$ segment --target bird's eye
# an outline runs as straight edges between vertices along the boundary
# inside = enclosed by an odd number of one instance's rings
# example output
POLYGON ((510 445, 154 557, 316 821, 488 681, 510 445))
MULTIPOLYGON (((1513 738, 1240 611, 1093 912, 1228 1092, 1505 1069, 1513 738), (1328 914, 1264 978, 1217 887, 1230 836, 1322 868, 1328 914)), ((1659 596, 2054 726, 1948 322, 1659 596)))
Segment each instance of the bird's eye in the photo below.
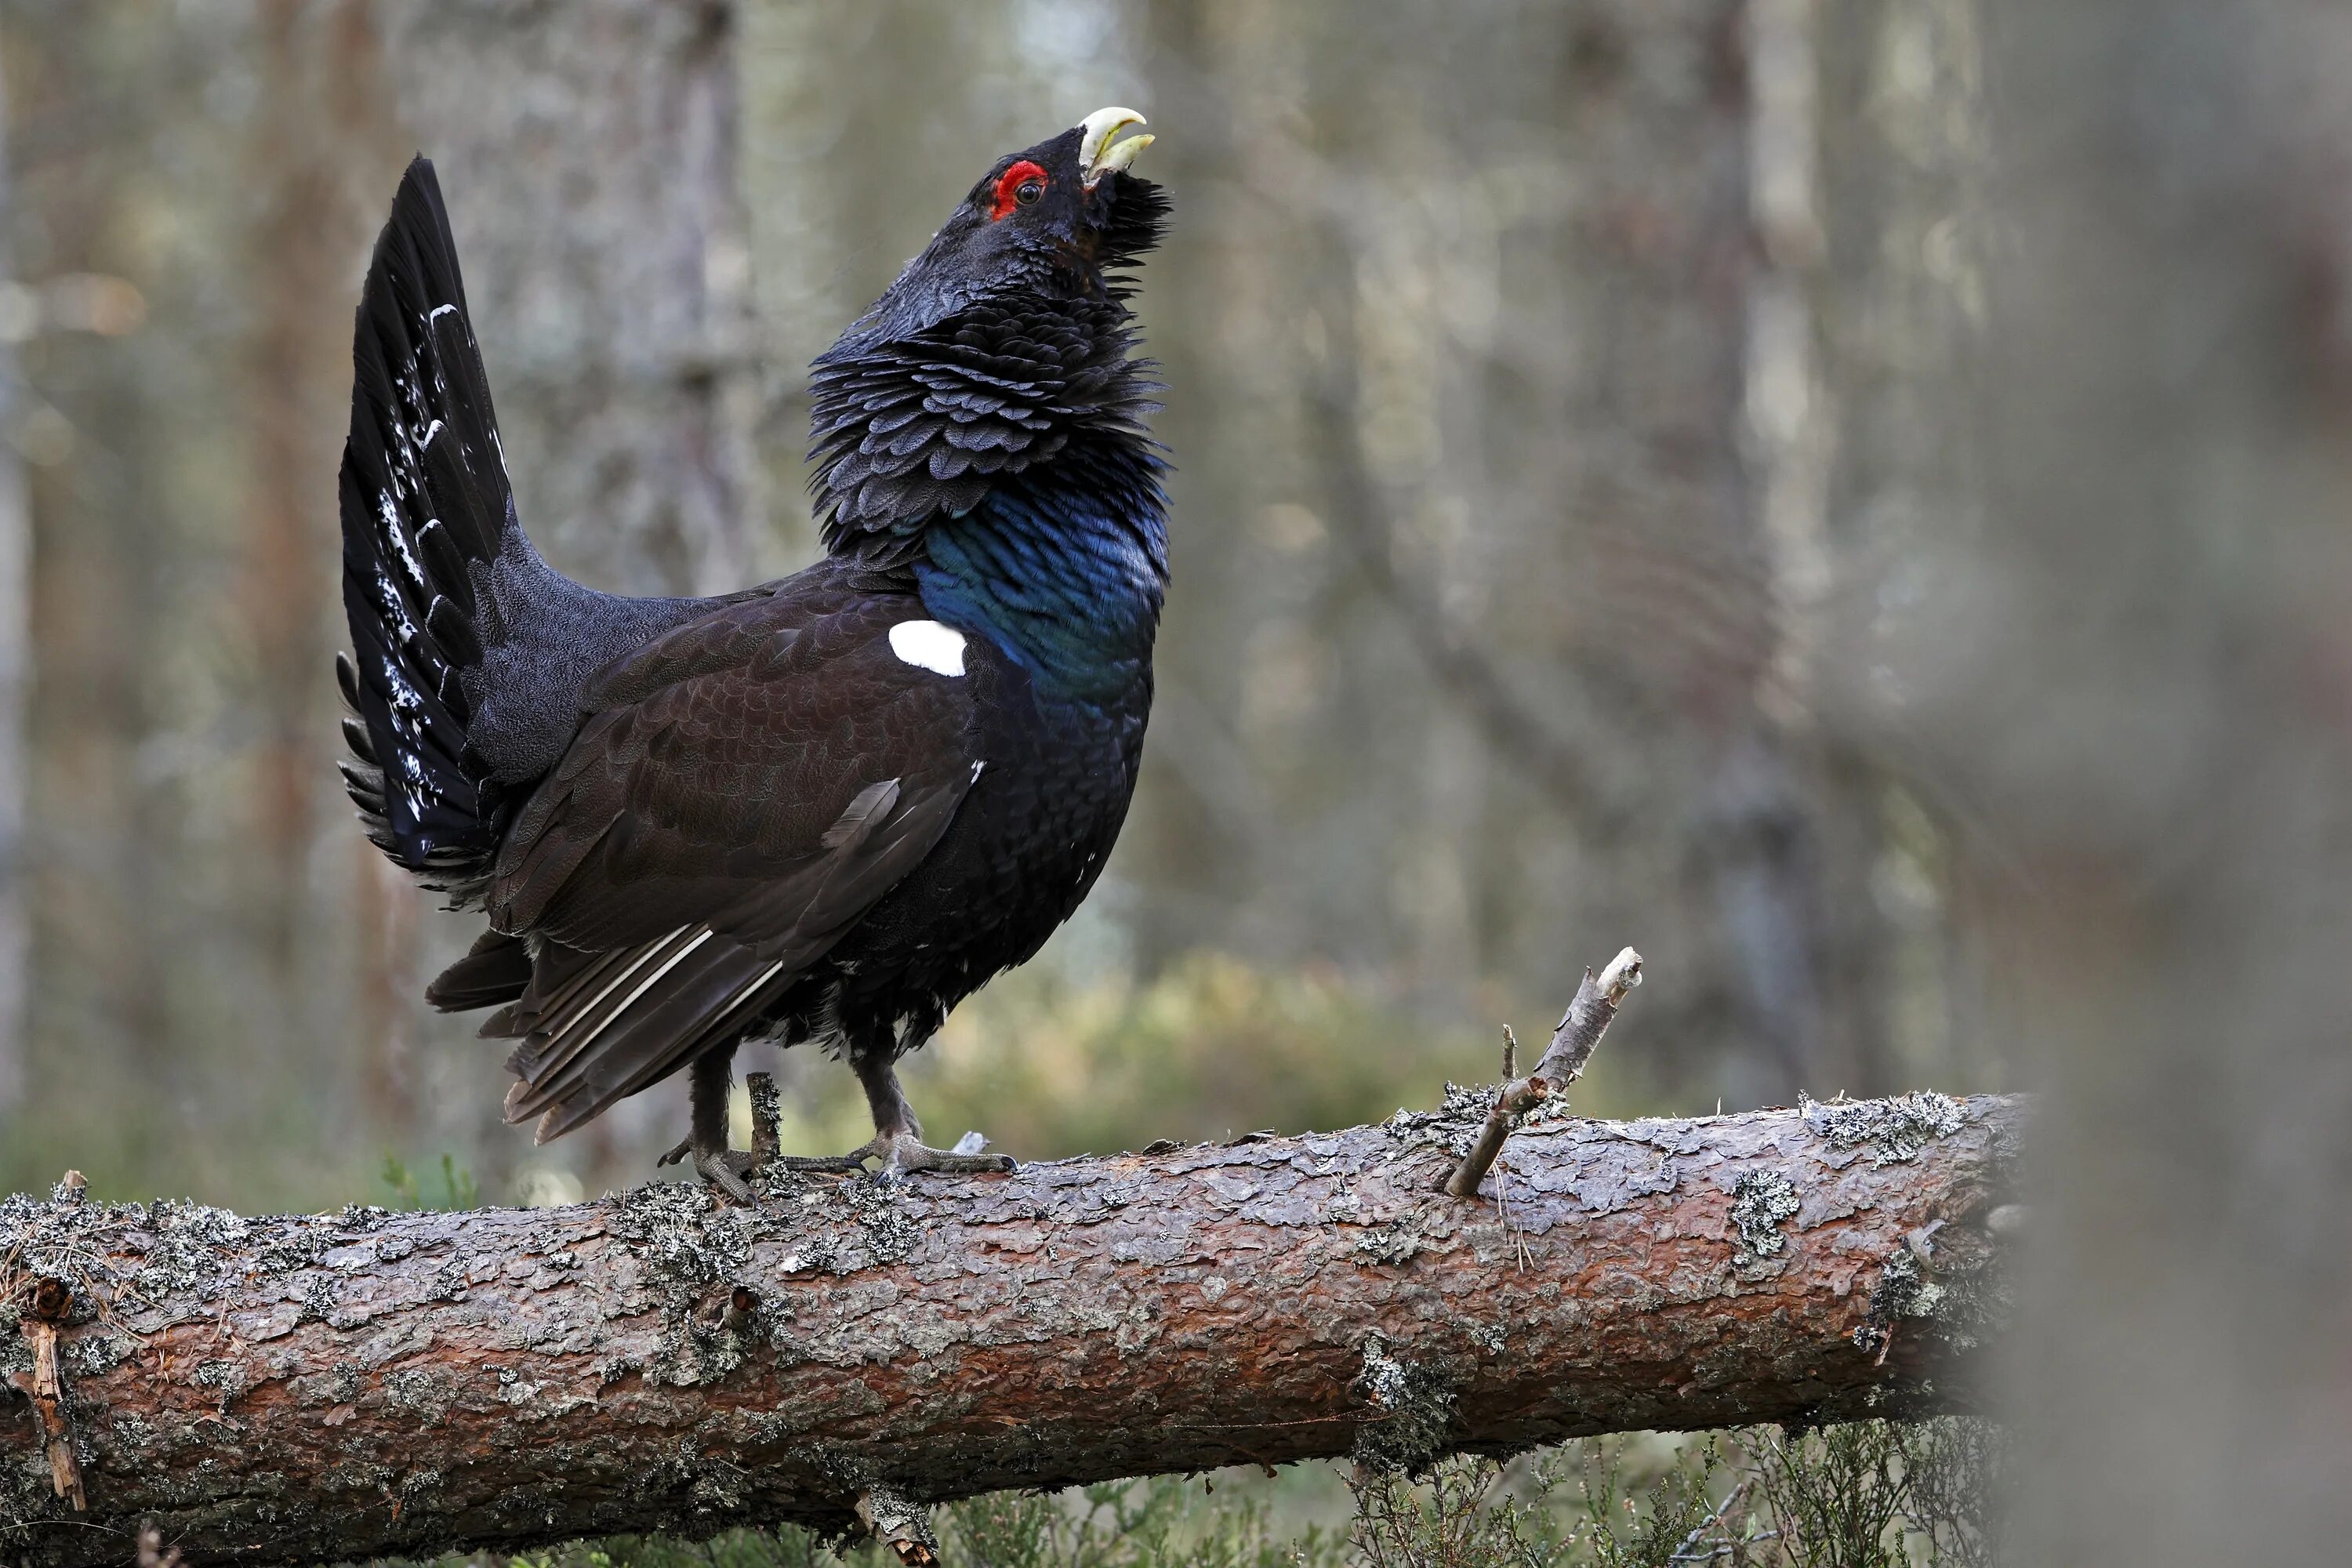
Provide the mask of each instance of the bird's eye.
POLYGON ((1033 161, 1022 160, 1010 166, 996 182, 989 216, 992 221, 1003 218, 1017 206, 1031 206, 1042 199, 1050 178, 1046 171, 1033 161))

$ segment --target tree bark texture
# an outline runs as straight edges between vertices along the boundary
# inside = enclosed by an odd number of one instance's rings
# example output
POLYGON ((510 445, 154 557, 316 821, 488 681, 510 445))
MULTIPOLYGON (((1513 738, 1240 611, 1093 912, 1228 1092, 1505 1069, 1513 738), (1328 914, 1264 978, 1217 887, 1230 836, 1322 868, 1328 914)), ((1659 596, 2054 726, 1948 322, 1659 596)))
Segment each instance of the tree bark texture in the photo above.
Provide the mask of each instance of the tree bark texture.
POLYGON ((1446 1110, 1345 1131, 1030 1165, 1005 1178, 774 1178, 755 1207, 725 1207, 696 1185, 654 1184, 588 1205, 543 1210, 391 1214, 378 1209, 250 1220, 201 1205, 14 1198, 0 1209, 1 1370, 28 1394, 0 1405, 0 1562, 58 1566, 126 1560, 143 1520, 194 1562, 308 1562, 789 1520, 843 1529, 868 1493, 931 1501, 991 1489, 1328 1456, 1408 1468, 1450 1449, 1499 1452, 1591 1432, 1906 1414, 1950 1406, 2004 1315, 1999 1221, 2026 1110, 2017 1099, 1923 1096, 1690 1120, 1542 1121, 1517 1131, 1479 1197, 1454 1200, 1437 1191, 1481 1121, 1491 1090, 1450 1090, 1446 1110), (52 1338, 87 1512, 58 1496, 32 1374, 40 1342, 52 1338))

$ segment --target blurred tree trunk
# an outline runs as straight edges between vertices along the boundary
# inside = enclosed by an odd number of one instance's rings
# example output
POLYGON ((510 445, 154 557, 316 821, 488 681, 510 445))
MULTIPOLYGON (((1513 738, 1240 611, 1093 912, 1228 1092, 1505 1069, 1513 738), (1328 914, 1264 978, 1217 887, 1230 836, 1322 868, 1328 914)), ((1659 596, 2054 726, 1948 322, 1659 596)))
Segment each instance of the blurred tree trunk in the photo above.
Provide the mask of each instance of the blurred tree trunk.
POLYGON ((26 896, 26 696, 31 678, 30 598, 31 527, 17 431, 29 413, 14 347, 30 331, 36 308, 32 294, 15 279, 11 239, 16 209, 7 156, 5 62, 0 60, 0 293, 8 300, 7 321, 0 326, 0 1126, 19 1107, 26 1091, 25 1029, 29 938, 26 896))
MULTIPOLYGON (((242 411, 251 426, 253 500, 246 510, 236 630, 251 668, 258 733, 247 803, 262 860, 256 881, 255 932, 278 986, 291 997, 307 988, 302 965, 316 956, 303 934, 315 917, 310 862, 322 828, 341 828, 341 793, 322 761, 320 688, 341 608, 339 522, 331 491, 351 384, 352 261, 372 240, 381 198, 361 176, 397 153, 372 0, 266 0, 256 14, 258 98, 249 165, 260 211, 247 247, 257 310, 242 411)), ((410 1132, 413 1108, 399 1019, 374 1004, 383 972, 406 968, 362 911, 358 1028, 347 1046, 360 1057, 360 1092, 371 1131, 396 1145, 410 1132)), ((361 891, 380 904, 379 877, 366 875, 361 891)))
POLYGON ((1864 957, 1837 982, 1870 987, 1848 1017, 1864 1019, 1874 1067, 1838 1079, 1863 1089, 1889 1080, 2002 1083, 2003 1043, 1959 1018, 1980 979, 1963 921, 1954 917, 1950 839, 1965 815, 1948 795, 1905 765, 1915 750, 1909 713, 1881 650, 1884 628, 1924 595, 1919 563, 1936 553, 1935 539, 1974 526, 1982 504, 1982 448, 1968 392, 1983 322, 1986 228, 1982 206, 1989 104, 1983 89, 1977 0, 1823 0, 1810 26, 1818 167, 1811 184, 1819 223, 1794 274, 1811 360, 1821 569, 1805 596, 1807 669, 1790 685, 1823 778, 1827 919, 1843 931, 1832 951, 1864 957))
POLYGON ((441 170, 524 524, 557 564, 602 587, 637 592, 718 592, 748 581, 758 515, 751 437, 761 358, 750 310, 751 260, 740 190, 734 6, 730 0, 593 0, 564 5, 439 1, 384 8, 385 44, 404 131, 441 170))
POLYGON ((1969 805, 1983 914, 2000 960, 1998 1026, 2038 1042, 2055 1137, 2038 1142, 2048 1230, 2035 1235, 2032 1343, 2015 1367, 2025 1520, 2017 1561, 2081 1564, 2343 1562, 2352 1531, 2345 1314, 2352 1295, 2352 10, 2311 0, 2220 7, 2145 0, 2030 0, 1988 6, 1989 90, 1999 108, 1985 418, 1990 485, 1981 518, 1934 540, 1933 598, 1887 651, 1916 714, 1922 773, 1969 805))
MULTIPOLYGON (((29 696, 28 812, 40 855, 25 865, 35 942, 51 952, 27 1011, 40 1052, 25 1062, 29 1093, 42 1103, 65 1062, 108 1108, 106 1144, 115 1150, 154 1133, 192 1076, 163 1001, 181 975, 168 951, 179 910, 163 896, 184 840, 168 779, 142 742, 167 727, 150 672, 188 668, 164 654, 174 630, 162 612, 160 587, 186 560, 173 483, 178 441, 158 416, 160 404, 183 392, 181 441, 233 443, 216 379, 199 398, 187 388, 187 356, 142 353, 139 341, 89 332, 57 310, 54 285, 81 278, 128 286, 149 311, 205 279, 170 268, 171 247, 158 233, 203 246, 217 230, 141 223, 168 201, 138 209, 156 186, 133 175, 147 150, 168 146, 184 174, 202 153, 173 133, 196 73, 168 68, 153 38, 133 37, 120 13, 52 3, 15 7, 5 16, 11 239, 26 283, 39 293, 34 334, 21 347, 9 441, 25 458, 31 542, 30 639, 42 677, 29 696)), ((48 1118, 25 1118, 10 1130, 13 1149, 35 1149, 59 1128, 48 1118)))

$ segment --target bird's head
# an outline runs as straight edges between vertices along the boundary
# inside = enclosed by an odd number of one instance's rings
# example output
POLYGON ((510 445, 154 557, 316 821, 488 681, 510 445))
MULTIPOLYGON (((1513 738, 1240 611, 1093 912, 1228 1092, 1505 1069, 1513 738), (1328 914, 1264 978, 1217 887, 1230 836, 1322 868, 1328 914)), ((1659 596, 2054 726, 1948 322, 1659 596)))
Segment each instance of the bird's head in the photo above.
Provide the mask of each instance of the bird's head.
POLYGON ((1127 270, 1157 244, 1169 205, 1158 187, 1130 171, 1150 135, 1124 133, 1144 123, 1134 110, 1110 107, 1039 144, 999 159, 880 299, 816 362, 812 384, 813 486, 828 546, 895 559, 919 549, 921 531, 933 521, 964 516, 992 489, 1073 453, 1086 453, 1098 482, 1114 468, 1156 509, 1158 460, 1142 428, 1153 389, 1148 363, 1133 357, 1127 270))
POLYGON ((850 330, 842 342, 888 340, 919 332, 980 300, 1008 292, 1066 299, 1118 297, 1119 273, 1156 246, 1169 206, 1158 185, 1130 172, 1137 155, 1155 140, 1149 134, 1127 134, 1146 123, 1136 110, 1116 107, 1098 110, 1060 134, 997 160, 887 291, 850 330))

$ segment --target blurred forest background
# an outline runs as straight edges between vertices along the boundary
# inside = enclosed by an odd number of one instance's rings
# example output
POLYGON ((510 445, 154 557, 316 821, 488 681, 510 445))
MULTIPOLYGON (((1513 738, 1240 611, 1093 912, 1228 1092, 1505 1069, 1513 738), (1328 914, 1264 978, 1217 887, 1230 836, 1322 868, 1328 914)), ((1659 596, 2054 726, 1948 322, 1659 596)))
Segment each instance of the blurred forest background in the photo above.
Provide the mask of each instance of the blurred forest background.
MULTIPOLYGON (((383 1156, 469 1172, 489 1199, 556 1198, 640 1178, 683 1114, 659 1093, 543 1152, 498 1126, 499 1054, 415 999, 462 938, 362 845, 334 782, 335 467, 362 257, 410 153, 439 161, 527 526, 558 565, 610 589, 716 590, 807 560, 803 370, 994 158, 1111 102, 1143 110, 1178 216, 1141 293, 1175 458, 1174 586, 1142 795, 1104 887, 1045 958, 967 1006, 909 1080, 935 1132, 981 1125, 1018 1155, 1373 1117, 1492 1068, 1496 1026, 1547 1024, 1581 965, 1637 943, 1653 980, 1599 1060, 1581 1108, 1706 1110, 1907 1087, 2043 1089, 2036 1257, 2007 1409, 2020 1423, 2029 1562, 2338 1561, 2352 1519, 2352 10, 2306 0, 1478 0, 1450 6, 1308 0, 970 0, 840 5, 757 0, 0 0, 5 141, 0 357, 0 1185, 44 1186, 71 1163, 101 1193, 308 1207, 383 1195, 383 1156)), ((787 1062, 807 1146, 854 1128, 845 1073, 787 1062)))
MULTIPOLYGON (((497 1124, 500 1052, 420 1005, 420 984, 467 941, 360 841, 338 786, 331 650, 342 645, 333 496, 357 279, 402 163, 421 148, 443 174, 527 527, 561 568, 620 591, 709 592, 791 571, 815 549, 803 482, 804 365, 874 296, 993 158, 1113 101, 1142 108, 1180 216, 1147 273, 1141 311, 1170 387, 1157 429, 1175 453, 1175 571, 1145 784, 1102 890, 1038 964, 974 1004, 916 1069, 935 1131, 974 1123, 1022 1155, 1371 1119, 1492 1069, 1498 1026, 1548 1024, 1584 964, 1638 942, 1660 981, 1596 1075, 1597 1104, 1708 1110, 1930 1084, 1959 1091, 2011 1082, 2002 1047, 1969 1010, 1971 934, 1941 804, 1902 765, 1903 682, 1864 647, 1921 590, 1913 538, 1969 506, 1948 373, 1983 305, 1972 217, 1984 153, 1978 44, 1964 0, 1697 1, 1431 7, 1028 0, 861 6, 620 0, 559 5, 465 0, 11 0, 5 8, 10 488, 7 780, 17 999, 0 1054, 1 1184, 42 1184, 73 1163, 103 1189, 299 1206, 374 1194, 383 1159, 457 1162, 491 1198, 566 1195, 641 1178, 682 1117, 682 1093, 656 1092, 544 1152, 497 1124)), ((809 1146, 857 1127, 846 1073, 786 1062, 809 1146)))

